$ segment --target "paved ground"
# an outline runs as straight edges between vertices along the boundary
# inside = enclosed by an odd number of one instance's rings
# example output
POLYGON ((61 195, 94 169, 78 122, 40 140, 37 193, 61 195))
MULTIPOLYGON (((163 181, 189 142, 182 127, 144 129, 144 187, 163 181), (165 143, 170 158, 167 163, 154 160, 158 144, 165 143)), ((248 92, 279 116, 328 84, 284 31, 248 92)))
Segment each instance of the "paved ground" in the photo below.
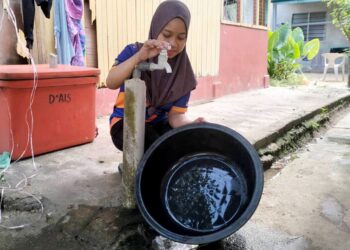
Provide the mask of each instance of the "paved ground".
POLYGON ((350 185, 350 109, 348 109, 346 115, 322 136, 316 138, 309 144, 288 158, 274 164, 272 169, 267 172, 278 172, 270 179, 266 180, 261 202, 256 212, 247 225, 238 232, 245 243, 243 249, 337 249, 350 249, 350 197, 348 192, 350 185))
MULTIPOLYGON (((27 179, 29 186, 20 192, 15 192, 18 197, 27 197, 25 202, 30 205, 25 212, 21 211, 20 215, 3 213, 0 225, 5 227, 30 224, 22 230, 10 230, 0 229, 0 241, 5 248, 13 243, 13 239, 26 235, 39 235, 43 227, 54 224, 69 211, 73 212, 68 219, 61 221, 72 227, 70 217, 78 220, 76 216, 89 215, 91 220, 102 207, 103 214, 110 220, 114 218, 115 211, 107 208, 114 208, 120 205, 121 188, 120 184, 121 178, 116 172, 117 165, 122 159, 122 154, 114 148, 108 134, 108 117, 101 117, 97 119, 99 135, 93 143, 67 149, 35 157, 35 167, 30 159, 13 164, 4 179, 13 187, 26 176, 37 175, 31 179, 27 179), (40 198, 44 206, 44 213, 38 213, 39 205, 35 202, 35 198, 40 198), (35 195, 32 199, 27 193, 35 195)), ((327 83, 311 81, 308 85, 297 87, 263 89, 241 93, 221 98, 208 103, 192 106, 189 113, 190 117, 205 116, 208 121, 225 125, 238 131, 252 143, 257 143, 270 135, 275 134, 289 124, 293 124, 312 112, 350 96, 350 92, 345 83, 327 83)), ((100 228, 92 225, 88 232, 80 234, 78 226, 75 230, 62 228, 61 222, 61 232, 85 239, 89 238, 96 239, 100 228)), ((81 225, 85 225, 90 222, 85 218, 81 225)), ((335 204, 332 199, 324 204, 335 204)), ((36 245, 33 237, 32 246, 36 245)), ((3 204, 11 204, 11 199, 9 202, 3 204)), ((101 236, 104 241, 109 241, 101 236)), ((248 224, 245 228, 250 228, 248 224)), ((262 227, 261 232, 265 232, 262 227)))

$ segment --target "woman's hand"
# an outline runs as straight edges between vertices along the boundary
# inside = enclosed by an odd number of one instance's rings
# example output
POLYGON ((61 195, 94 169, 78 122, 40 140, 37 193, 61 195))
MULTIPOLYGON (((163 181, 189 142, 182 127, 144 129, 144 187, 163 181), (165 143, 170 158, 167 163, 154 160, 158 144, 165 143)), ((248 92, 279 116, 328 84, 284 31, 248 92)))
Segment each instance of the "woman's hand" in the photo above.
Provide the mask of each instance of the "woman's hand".
POLYGON ((143 45, 139 51, 137 52, 137 56, 140 62, 156 56, 164 49, 170 49, 170 44, 164 41, 156 40, 152 39, 154 40, 147 40, 143 45))
POLYGON ((204 123, 207 121, 202 117, 198 117, 197 119, 193 120, 189 119, 184 113, 170 112, 169 115, 169 123, 172 128, 175 128, 183 126, 188 124, 197 123, 204 123))
POLYGON ((144 44, 140 50, 135 54, 131 57, 122 63, 115 66, 110 70, 108 75, 106 81, 108 88, 113 89, 117 89, 122 85, 125 80, 129 78, 135 68, 136 65, 143 61, 156 56, 160 53, 162 49, 170 49, 170 44, 164 41, 156 40, 147 40, 144 44))
POLYGON ((199 117, 192 122, 194 123, 205 123, 206 122, 205 118, 201 117, 199 117))

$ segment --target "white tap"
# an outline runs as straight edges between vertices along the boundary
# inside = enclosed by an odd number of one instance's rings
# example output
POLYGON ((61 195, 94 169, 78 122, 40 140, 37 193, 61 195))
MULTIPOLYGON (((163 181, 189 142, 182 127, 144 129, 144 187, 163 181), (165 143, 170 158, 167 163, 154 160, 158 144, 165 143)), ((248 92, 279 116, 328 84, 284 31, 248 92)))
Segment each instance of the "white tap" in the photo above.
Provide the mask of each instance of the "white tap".
POLYGON ((168 63, 167 60, 168 62, 167 50, 165 49, 163 49, 160 53, 158 57, 158 64, 145 62, 138 64, 133 73, 133 77, 136 78, 140 78, 141 74, 141 71, 148 71, 161 70, 165 69, 167 73, 172 73, 172 71, 171 67, 168 63))

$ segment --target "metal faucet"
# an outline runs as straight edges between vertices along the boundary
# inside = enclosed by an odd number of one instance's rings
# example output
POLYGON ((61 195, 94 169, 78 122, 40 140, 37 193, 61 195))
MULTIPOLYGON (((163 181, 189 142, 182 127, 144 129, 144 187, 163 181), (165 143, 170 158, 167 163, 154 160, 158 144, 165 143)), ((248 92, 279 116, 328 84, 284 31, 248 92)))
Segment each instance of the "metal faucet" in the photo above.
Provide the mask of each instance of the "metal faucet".
POLYGON ((133 78, 140 78, 141 76, 141 72, 144 71, 148 71, 161 70, 165 69, 167 73, 172 73, 172 71, 171 66, 168 64, 167 59, 168 61, 167 51, 166 49, 162 49, 158 57, 158 62, 156 65, 155 63, 143 62, 136 66, 133 72, 133 78))

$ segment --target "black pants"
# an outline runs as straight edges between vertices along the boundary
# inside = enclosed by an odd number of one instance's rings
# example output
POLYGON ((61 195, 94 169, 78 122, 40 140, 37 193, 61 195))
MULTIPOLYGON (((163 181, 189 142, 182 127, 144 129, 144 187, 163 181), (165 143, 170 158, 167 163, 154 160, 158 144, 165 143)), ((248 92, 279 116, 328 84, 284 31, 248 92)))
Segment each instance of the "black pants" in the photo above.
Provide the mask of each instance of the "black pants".
MULTIPOLYGON (((34 24, 35 12, 35 7, 34 0, 22 0, 22 8, 24 27, 24 31, 28 49, 32 49, 33 45, 33 38, 34 40, 33 33, 34 24)), ((52 5, 52 0, 35 0, 36 4, 41 7, 42 10, 46 18, 50 18, 50 12, 52 5)))
MULTIPOLYGON (((156 124, 150 124, 146 123, 145 128, 145 151, 162 135, 172 129, 170 125, 169 124, 168 120, 163 121, 156 124)), ((123 120, 120 120, 112 126, 111 130, 111 134, 112 140, 114 144, 119 150, 123 151, 123 120)))

